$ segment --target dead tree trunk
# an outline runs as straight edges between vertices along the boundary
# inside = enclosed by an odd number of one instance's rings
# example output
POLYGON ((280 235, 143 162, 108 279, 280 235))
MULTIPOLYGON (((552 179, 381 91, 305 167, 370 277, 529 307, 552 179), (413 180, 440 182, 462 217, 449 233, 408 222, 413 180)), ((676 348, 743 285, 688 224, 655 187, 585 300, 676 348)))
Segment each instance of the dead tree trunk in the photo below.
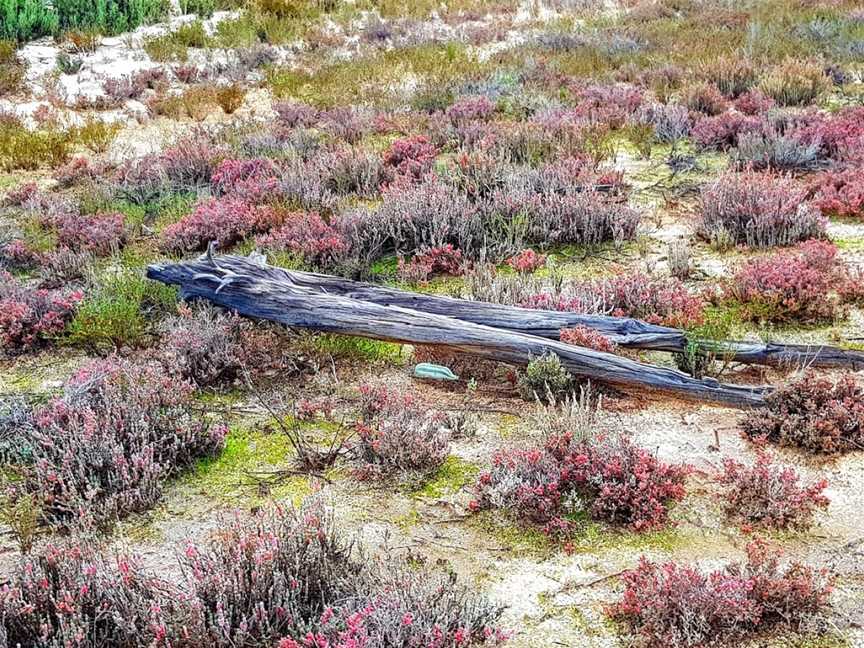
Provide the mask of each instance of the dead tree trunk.
POLYGON ((722 403, 738 407, 760 406, 768 388, 719 384, 715 379, 697 379, 676 370, 644 364, 616 355, 596 351, 530 335, 396 306, 383 305, 324 292, 298 284, 289 274, 249 260, 239 265, 235 258, 205 258, 177 264, 148 266, 147 276, 152 279, 180 286, 183 298, 202 298, 250 317, 282 323, 288 326, 404 343, 436 345, 492 360, 517 365, 525 365, 533 358, 551 352, 559 356, 564 367, 576 376, 623 387, 663 391, 685 397, 722 403))
POLYGON ((226 255, 219 257, 219 265, 230 272, 287 283, 297 287, 386 306, 397 306, 515 332, 558 340, 561 328, 581 326, 597 330, 621 347, 679 353, 695 351, 709 353, 741 363, 771 366, 798 366, 864 368, 864 353, 827 346, 704 340, 690 340, 681 329, 661 326, 630 318, 528 309, 405 291, 368 283, 356 282, 329 275, 289 270, 256 262, 244 257, 226 255))

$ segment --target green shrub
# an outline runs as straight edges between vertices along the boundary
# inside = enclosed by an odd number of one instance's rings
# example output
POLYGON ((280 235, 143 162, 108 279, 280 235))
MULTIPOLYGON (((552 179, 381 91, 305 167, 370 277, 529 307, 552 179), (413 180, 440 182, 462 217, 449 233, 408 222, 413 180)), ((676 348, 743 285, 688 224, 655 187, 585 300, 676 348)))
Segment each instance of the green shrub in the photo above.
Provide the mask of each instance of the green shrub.
POLYGON ((530 360, 524 372, 519 374, 518 385, 521 396, 526 400, 542 399, 559 396, 568 392, 572 389, 573 377, 561 364, 560 357, 552 352, 530 360))
POLYGON ((16 92, 20 87, 24 76, 25 68, 20 63, 17 58, 16 51, 16 42, 11 40, 0 40, 0 96, 16 92))
POLYGON ((73 133, 54 129, 46 129, 30 131, 16 117, 0 114, 0 170, 10 171, 17 170, 34 170, 45 164, 53 168, 63 163, 68 159, 73 133))
POLYGON ((106 35, 114 35, 137 28, 138 26, 162 20, 169 14, 169 0, 54 0, 60 31, 80 29, 96 29, 106 35))
POLYGON ((180 0, 179 4, 182 14, 194 14, 202 18, 209 18, 217 8, 215 0, 180 0))
POLYGON ((152 313, 164 313, 169 311, 177 300, 175 289, 148 280, 139 272, 128 270, 108 272, 97 280, 81 304, 68 328, 68 343, 103 351, 111 350, 124 346, 138 346, 146 339, 148 331, 148 317, 152 313))
POLYGON ((58 25, 58 17, 45 0, 0 0, 0 40, 10 40, 22 42, 55 33, 58 25))

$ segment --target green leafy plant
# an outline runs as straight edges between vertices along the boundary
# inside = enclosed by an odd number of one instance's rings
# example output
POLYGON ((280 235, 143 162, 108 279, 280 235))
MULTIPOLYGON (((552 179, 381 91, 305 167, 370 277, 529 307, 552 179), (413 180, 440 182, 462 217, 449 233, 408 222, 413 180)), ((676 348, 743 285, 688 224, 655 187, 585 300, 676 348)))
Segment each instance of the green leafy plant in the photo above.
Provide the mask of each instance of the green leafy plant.
POLYGON ((56 31, 58 24, 58 17, 49 4, 43 0, 0 0, 0 39, 23 42, 29 40, 52 34, 56 31))

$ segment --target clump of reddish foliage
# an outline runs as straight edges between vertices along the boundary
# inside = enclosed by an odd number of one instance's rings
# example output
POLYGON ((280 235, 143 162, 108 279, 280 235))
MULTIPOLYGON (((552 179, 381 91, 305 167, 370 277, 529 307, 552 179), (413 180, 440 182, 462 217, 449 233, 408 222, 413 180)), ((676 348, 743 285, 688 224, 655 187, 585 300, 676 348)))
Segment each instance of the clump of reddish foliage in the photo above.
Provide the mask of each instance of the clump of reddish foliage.
POLYGON ((418 181, 430 171, 438 151, 432 142, 425 135, 418 135, 394 141, 384 154, 383 159, 385 166, 391 168, 396 175, 418 181))
POLYGON ((256 244, 265 249, 290 252, 297 255, 305 264, 318 268, 332 268, 344 255, 348 250, 348 244, 341 233, 324 220, 317 212, 296 212, 283 215, 283 224, 275 229, 256 238, 256 244))
POLYGON ((684 483, 689 470, 686 465, 667 465, 625 436, 600 436, 594 439, 578 440, 568 433, 550 436, 543 448, 504 450, 494 456, 492 470, 481 475, 477 487, 477 498, 472 504, 472 509, 491 508, 511 509, 518 516, 544 524, 547 532, 564 533, 572 526, 565 517, 579 512, 582 505, 593 518, 627 525, 636 532, 659 528, 668 522, 669 503, 682 500, 685 494, 684 483))
POLYGON ((730 458, 723 459, 724 472, 717 479, 724 487, 721 498, 728 516, 748 529, 755 526, 773 529, 805 529, 811 526, 815 510, 827 508, 830 500, 822 493, 828 485, 827 480, 821 479, 809 485, 799 485, 800 477, 793 467, 775 465, 767 452, 760 450, 755 465, 747 466, 730 458))
POLYGON ((758 539, 747 546, 747 562, 732 564, 723 569, 706 574, 692 566, 675 563, 658 564, 642 558, 637 568, 624 574, 623 578, 626 588, 621 600, 609 608, 610 617, 628 626, 640 646, 648 648, 695 648, 719 641, 738 639, 777 625, 786 625, 796 629, 806 621, 827 610, 832 586, 828 573, 797 563, 784 567, 780 564, 777 549, 758 539))
POLYGON ((53 291, 29 288, 21 284, 7 272, 0 270, 0 340, 3 350, 8 353, 22 352, 43 346, 62 333, 73 316, 77 305, 84 296, 80 291, 53 291))
POLYGON ((199 387, 224 387, 240 380, 245 371, 255 374, 283 373, 297 371, 296 355, 284 329, 264 323, 255 323, 233 314, 222 314, 214 309, 205 307, 192 309, 182 304, 178 306, 178 315, 160 322, 161 341, 154 354, 169 373, 190 381, 199 387))
POLYGON ((214 198, 205 200, 199 203, 192 213, 166 228, 161 235, 161 247, 167 252, 179 253, 203 249, 211 241, 216 241, 222 249, 227 248, 249 235, 265 231, 279 222, 280 216, 271 208, 252 206, 237 198, 227 196, 219 199, 214 198))
POLYGON ((461 251, 455 248, 450 244, 439 246, 421 250, 407 263, 400 257, 398 261, 398 274, 403 280, 414 283, 419 282, 424 282, 432 275, 442 275, 458 276, 462 274, 464 265, 461 251))
POLYGON ((860 167, 837 171, 830 171, 820 175, 814 183, 812 189, 814 193, 813 203, 826 215, 846 217, 864 218, 864 170, 860 167))
POLYGON ((38 266, 41 260, 41 255, 24 241, 20 239, 14 239, 0 246, 0 268, 4 268, 8 270, 30 270, 38 266))
POLYGON ((645 320, 651 323, 683 328, 689 328, 701 324, 704 317, 704 305, 702 299, 691 294, 679 280, 672 278, 652 278, 640 273, 632 273, 569 285, 559 294, 542 293, 528 297, 519 305, 529 308, 584 313, 607 313, 619 317, 631 317, 645 320))
POLYGON ((354 471, 360 479, 388 477, 401 472, 429 472, 439 467, 448 456, 451 434, 445 415, 428 407, 411 394, 390 390, 386 386, 365 384, 360 387, 362 400, 361 409, 362 419, 355 425, 358 438, 354 448, 360 466, 354 471))
POLYGON ((701 148, 725 151, 737 145, 739 136, 743 134, 757 131, 763 126, 760 119, 736 113, 727 112, 719 115, 705 117, 696 122, 691 132, 692 140, 701 148))
POLYGON ((546 256, 541 254, 536 253, 533 249, 528 248, 507 259, 507 264, 513 269, 521 273, 531 273, 545 266, 546 262, 546 256))
POLYGON ((798 321, 807 323, 833 320, 840 314, 841 300, 832 290, 843 285, 843 269, 836 260, 836 246, 826 241, 809 241, 792 250, 747 261, 724 287, 724 297, 742 305, 742 316, 748 319, 778 322, 798 321))
POLYGON ((92 542, 70 542, 59 545, 49 545, 39 550, 38 554, 22 558, 9 582, 0 593, 0 633, 9 646, 68 645, 70 641, 79 646, 138 646, 182 643, 183 617, 180 612, 179 592, 170 591, 176 598, 165 595, 169 587, 146 572, 137 557, 124 555, 109 556, 99 553, 92 542))
POLYGON ((818 453, 829 454, 859 450, 864 446, 864 391, 851 374, 845 374, 834 380, 809 372, 801 378, 780 387, 766 396, 766 407, 752 413, 742 421, 742 429, 747 436, 759 440, 763 439, 785 446, 799 447, 818 453))
POLYGON ((85 251, 97 256, 105 256, 121 248, 126 241, 125 220, 122 213, 90 215, 65 214, 54 219, 54 224, 57 231, 57 244, 62 247, 78 251, 85 251))
POLYGON ((67 382, 63 396, 54 399, 34 413, 32 446, 33 470, 28 473, 27 485, 43 499, 45 516, 60 524, 75 524, 85 519, 105 523, 152 506, 159 499, 162 482, 200 458, 221 450, 227 429, 221 425, 211 425, 192 410, 194 386, 190 383, 166 373, 160 365, 111 358, 92 362, 81 369, 67 382))
POLYGON ((572 327, 560 330, 560 340, 565 343, 588 348, 607 353, 613 353, 617 348, 615 344, 606 336, 594 329, 582 326, 572 327))
POLYGON ((0 593, 0 635, 13 646, 68 646, 72 635, 76 646, 182 646, 186 648, 236 648, 240 646, 265 646, 285 648, 402 648, 409 645, 436 648, 501 645, 508 636, 497 624, 503 609, 456 581, 452 574, 408 564, 388 554, 377 559, 364 554, 335 527, 322 502, 314 500, 297 510, 268 507, 247 518, 237 515, 208 538, 177 551, 182 583, 172 583, 146 573, 138 556, 101 554, 94 543, 80 542, 42 548, 33 556, 23 558, 0 593))
POLYGON ((790 245, 800 241, 823 236, 825 231, 825 221, 814 207, 806 202, 807 190, 790 177, 767 172, 761 173, 750 170, 739 172, 727 172, 702 189, 700 199, 702 212, 698 230, 703 237, 713 242, 728 242, 757 247, 790 245))
POLYGON ((744 93, 735 100, 734 105, 737 110, 746 115, 760 115, 766 113, 775 106, 774 100, 756 88, 754 88, 744 93))
POLYGON ((489 119, 495 111, 495 106, 493 102, 485 96, 468 96, 460 98, 447 108, 446 113, 447 117, 456 125, 472 121, 489 119))

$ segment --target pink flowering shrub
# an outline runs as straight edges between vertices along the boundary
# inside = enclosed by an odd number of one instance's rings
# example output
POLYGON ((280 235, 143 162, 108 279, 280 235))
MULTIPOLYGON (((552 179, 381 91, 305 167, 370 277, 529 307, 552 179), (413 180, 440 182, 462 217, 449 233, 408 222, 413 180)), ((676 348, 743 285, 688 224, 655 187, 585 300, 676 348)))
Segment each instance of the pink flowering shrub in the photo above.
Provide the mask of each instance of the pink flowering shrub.
POLYGON ((430 171, 438 151, 426 136, 422 135, 414 136, 394 141, 386 151, 383 156, 384 165, 392 170, 396 175, 418 181, 430 171))
POLYGON ((582 326, 561 329, 560 334, 560 340, 570 345, 580 346, 599 351, 609 353, 613 353, 617 347, 609 338, 595 330, 582 326))
POLYGON ((495 624, 502 610, 449 579, 448 575, 424 569, 411 569, 397 560, 373 560, 358 554, 333 524, 333 520, 319 501, 307 502, 299 511, 271 507, 246 520, 237 518, 208 543, 188 546, 180 558, 195 601, 202 611, 206 643, 217 648, 258 645, 277 646, 281 648, 398 648, 409 646, 444 648, 451 646, 497 645, 507 637, 495 624))
POLYGON ((277 175, 277 170, 275 165, 271 160, 263 158, 241 159, 228 158, 221 161, 212 173, 211 183, 216 194, 221 195, 232 193, 240 194, 247 197, 249 187, 262 184, 262 180, 273 178, 277 175))
POLYGON ((741 267, 723 289, 725 299, 734 302, 742 307, 741 314, 745 319, 778 322, 796 321, 808 323, 833 320, 841 313, 841 301, 832 289, 838 285, 839 267, 835 258, 836 248, 831 243, 820 241, 810 241, 792 250, 749 260, 741 267))
POLYGON ((776 466, 767 452, 760 451, 754 466, 747 466, 730 458, 723 459, 723 472, 718 477, 718 481, 724 487, 719 499, 723 502, 727 515, 747 528, 755 526, 773 529, 805 529, 810 527, 816 510, 828 508, 829 500, 823 493, 828 484, 827 480, 821 479, 808 485, 799 485, 800 477, 792 466, 776 466))
POLYGON ((821 210, 823 214, 832 216, 864 218, 864 168, 851 168, 844 170, 827 172, 819 176, 813 184, 813 204, 821 210))
POLYGON ((226 155, 226 149, 214 145, 207 133, 197 132, 181 140, 173 147, 166 150, 159 158, 162 167, 168 179, 175 189, 188 191, 210 184, 213 172, 220 162, 226 155))
POLYGON ((778 625, 790 626, 795 630, 808 620, 827 610, 833 579, 824 571, 819 571, 798 563, 782 566, 776 548, 756 539, 747 546, 747 562, 730 564, 726 568, 706 574, 692 566, 675 563, 658 564, 642 558, 637 568, 624 574, 625 590, 620 601, 609 607, 608 614, 617 621, 626 625, 639 645, 649 648, 697 648, 714 642, 740 639, 778 625))
POLYGON ((223 250, 252 234, 264 232, 279 222, 279 216, 273 209, 266 207, 252 206, 241 200, 230 196, 221 198, 211 198, 198 203, 193 212, 163 230, 160 242, 161 247, 165 252, 180 253, 204 249, 210 241, 216 241, 223 250))
POLYGON ((495 111, 495 106, 493 102, 485 96, 469 96, 460 98, 448 107, 446 111, 446 115, 454 125, 465 124, 463 123, 480 120, 484 121, 489 119, 495 111))
POLYGON ((354 472, 361 479, 383 478, 402 472, 423 473, 433 471, 441 465, 448 455, 451 434, 444 414, 425 406, 415 395, 391 390, 383 385, 364 384, 360 387, 362 420, 356 424, 357 441, 353 449, 360 466, 354 472))
POLYGON ((0 633, 8 646, 60 646, 73 644, 79 646, 129 646, 183 645, 182 626, 187 619, 180 615, 181 595, 174 588, 150 575, 136 556, 104 555, 89 541, 68 541, 61 544, 51 544, 39 549, 35 555, 23 557, 0 594, 0 633))
POLYGON ((29 288, 21 284, 5 271, 0 270, 0 339, 3 351, 10 354, 31 350, 47 344, 54 338, 63 333, 74 314, 77 305, 84 296, 80 291, 53 291, 29 288))
POLYGON ((690 328, 700 325, 704 318, 704 304, 701 298, 691 294, 683 283, 676 279, 663 277, 654 278, 640 273, 632 273, 582 282, 575 282, 565 286, 558 294, 542 293, 529 296, 520 303, 521 307, 582 313, 607 313, 617 317, 632 317, 652 323, 681 328, 690 328))
POLYGON ((757 247, 783 246, 824 235, 826 223, 817 210, 806 201, 808 191, 791 177, 770 172, 760 173, 749 169, 742 172, 727 172, 703 188, 700 195, 701 217, 698 227, 699 234, 708 240, 717 242, 728 240, 734 243, 757 247))
POLYGON ((41 254, 37 251, 33 249, 24 241, 20 239, 14 239, 0 245, 0 268, 4 268, 8 270, 30 270, 36 267, 40 264, 41 254))
POLYGON ((726 112, 719 115, 703 117, 696 122, 691 132, 691 138, 696 145, 704 149, 727 150, 737 145, 739 136, 744 133, 748 133, 756 131, 763 127, 761 120, 755 117, 749 117, 735 112, 726 112))
POLYGON ((742 94, 734 101, 734 105, 737 110, 745 115, 753 116, 765 114, 776 105, 774 100, 756 87, 742 94))
POLYGON ((742 429, 745 435, 756 440, 766 440, 784 446, 800 447, 816 453, 831 454, 859 450, 864 444, 864 391, 852 374, 844 374, 835 379, 820 376, 813 372, 807 372, 803 377, 783 385, 766 396, 766 407, 754 412, 742 421, 742 429))
POLYGON ((599 436, 593 439, 578 440, 568 433, 550 437, 542 448, 518 449, 496 453, 491 470, 481 475, 476 488, 477 499, 472 503, 472 509, 493 508, 510 509, 519 517, 546 524, 545 530, 551 533, 566 532, 570 525, 566 518, 584 508, 593 518, 626 525, 637 532, 663 527, 668 521, 669 503, 682 500, 685 494, 684 481, 690 470, 686 465, 668 465, 624 436, 599 436))
POLYGON ((221 451, 227 429, 222 425, 211 424, 192 410, 193 384, 166 373, 160 365, 111 358, 92 362, 81 369, 66 383, 63 395, 53 399, 35 412, 32 444, 33 466, 27 477, 28 487, 43 499, 45 516, 61 525, 76 524, 83 520, 106 523, 153 506, 160 496, 162 482, 204 456, 221 451))
POLYGON ((126 243, 126 237, 125 219, 121 213, 89 215, 67 214, 55 219, 54 223, 57 231, 57 242, 59 246, 79 251, 85 251, 97 256, 106 256, 119 249, 126 243))
POLYGON ((518 272, 527 274, 532 273, 546 265, 546 256, 541 254, 536 253, 533 249, 528 248, 507 259, 507 263, 510 267, 518 272))
POLYGON ((308 265, 317 268, 333 267, 344 255, 348 249, 348 244, 342 235, 316 212, 297 212, 284 215, 284 223, 275 229, 256 238, 257 245, 264 249, 294 253, 308 265))

